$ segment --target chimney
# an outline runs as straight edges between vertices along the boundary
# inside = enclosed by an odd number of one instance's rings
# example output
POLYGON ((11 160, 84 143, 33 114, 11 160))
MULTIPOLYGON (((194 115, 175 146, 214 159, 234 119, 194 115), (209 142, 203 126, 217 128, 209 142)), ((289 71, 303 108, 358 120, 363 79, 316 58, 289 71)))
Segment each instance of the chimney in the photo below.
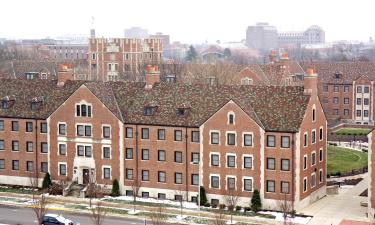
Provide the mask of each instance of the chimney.
POLYGON ((270 54, 269 55, 269 62, 272 64, 276 62, 276 54, 277 56, 276 50, 271 50, 270 54))
POLYGON ((61 87, 69 80, 73 80, 73 74, 72 65, 70 64, 60 64, 58 70, 57 80, 58 79, 57 85, 61 87))
POLYGON ((284 52, 284 54, 283 52, 280 59, 280 63, 283 65, 286 65, 289 60, 289 58, 288 53, 284 52))
POLYGON ((152 89, 152 88, 155 84, 160 82, 160 72, 158 66, 154 66, 148 65, 147 64, 146 71, 145 75, 146 83, 145 89, 152 89))
POLYGON ((317 88, 318 76, 314 71, 314 70, 310 68, 308 69, 307 69, 306 73, 304 76, 304 94, 307 95, 317 95, 317 88))

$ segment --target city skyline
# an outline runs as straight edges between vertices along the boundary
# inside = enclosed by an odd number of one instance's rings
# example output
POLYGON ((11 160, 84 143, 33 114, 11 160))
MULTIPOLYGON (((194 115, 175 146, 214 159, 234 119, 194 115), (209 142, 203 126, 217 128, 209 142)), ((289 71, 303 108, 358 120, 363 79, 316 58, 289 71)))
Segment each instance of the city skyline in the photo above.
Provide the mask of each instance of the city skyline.
POLYGON ((353 40, 366 41, 375 36, 375 31, 369 31, 373 17, 370 11, 374 3, 368 0, 363 1, 359 5, 341 4, 339 9, 334 2, 314 1, 314 5, 307 1, 300 1, 290 0, 281 2, 275 1, 256 1, 248 2, 240 0, 230 3, 226 1, 216 2, 210 0, 202 2, 195 0, 187 2, 178 2, 165 0, 160 4, 145 0, 134 2, 118 2, 110 0, 104 6, 97 1, 88 2, 67 0, 62 5, 50 4, 46 0, 29 1, 16 0, 2 2, 2 8, 6 10, 0 16, 1 26, 0 37, 20 39, 27 39, 65 36, 71 34, 79 34, 88 36, 92 18, 95 17, 94 27, 98 36, 113 37, 123 37, 124 29, 135 26, 148 29, 150 34, 158 32, 171 35, 171 40, 187 43, 202 43, 206 42, 213 43, 218 39, 222 42, 233 41, 239 41, 245 39, 247 26, 253 25, 258 22, 267 22, 271 25, 277 27, 278 31, 302 31, 312 25, 320 25, 326 32, 326 38, 327 42, 339 40, 353 40), (18 13, 14 13, 14 8, 20 6, 18 13))

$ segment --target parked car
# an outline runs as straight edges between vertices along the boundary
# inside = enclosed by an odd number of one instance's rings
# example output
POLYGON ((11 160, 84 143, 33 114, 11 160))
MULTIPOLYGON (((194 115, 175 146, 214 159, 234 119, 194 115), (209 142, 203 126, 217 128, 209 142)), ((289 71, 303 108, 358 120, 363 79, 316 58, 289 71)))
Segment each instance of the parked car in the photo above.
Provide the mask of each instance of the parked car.
POLYGON ((43 218, 43 220, 42 225, 74 225, 73 221, 72 221, 61 216, 56 214, 46 214, 43 218))

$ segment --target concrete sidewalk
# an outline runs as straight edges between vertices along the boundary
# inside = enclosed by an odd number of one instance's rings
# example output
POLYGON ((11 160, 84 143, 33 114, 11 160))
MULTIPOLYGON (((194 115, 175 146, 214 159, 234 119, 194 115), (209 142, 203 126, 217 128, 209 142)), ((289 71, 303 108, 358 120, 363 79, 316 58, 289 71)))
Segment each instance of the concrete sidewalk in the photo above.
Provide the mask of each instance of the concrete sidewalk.
POLYGON ((352 188, 345 186, 341 187, 338 195, 330 195, 310 205, 304 209, 299 212, 305 214, 314 216, 308 225, 339 225, 341 221, 345 219, 350 220, 361 221, 368 222, 366 215, 367 208, 360 205, 361 202, 366 202, 368 197, 363 197, 359 196, 364 190, 368 188, 368 176, 369 175, 365 174, 362 181, 352 188))

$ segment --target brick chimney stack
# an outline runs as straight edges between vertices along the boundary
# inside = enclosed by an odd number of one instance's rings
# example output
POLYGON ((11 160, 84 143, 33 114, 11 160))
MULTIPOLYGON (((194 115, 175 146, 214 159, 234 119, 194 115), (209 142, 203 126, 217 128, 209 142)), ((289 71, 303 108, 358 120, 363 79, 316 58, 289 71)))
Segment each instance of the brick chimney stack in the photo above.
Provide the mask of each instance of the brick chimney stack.
POLYGON ((317 90, 318 76, 314 71, 313 69, 309 68, 306 72, 304 76, 304 94, 307 95, 317 95, 317 90))
POLYGON ((271 50, 270 54, 269 55, 269 61, 272 65, 273 64, 276 62, 276 58, 277 54, 276 50, 271 50))
POLYGON ((69 80, 73 80, 73 72, 72 65, 70 64, 60 64, 58 68, 58 73, 57 78, 58 80, 57 85, 61 87, 69 80))
POLYGON ((148 65, 147 64, 146 71, 145 75, 146 83, 145 89, 152 89, 152 88, 156 83, 160 83, 160 72, 158 66, 154 66, 148 65))
POLYGON ((280 63, 284 66, 286 66, 286 65, 289 60, 289 58, 288 53, 284 52, 284 54, 283 52, 280 59, 280 63))

